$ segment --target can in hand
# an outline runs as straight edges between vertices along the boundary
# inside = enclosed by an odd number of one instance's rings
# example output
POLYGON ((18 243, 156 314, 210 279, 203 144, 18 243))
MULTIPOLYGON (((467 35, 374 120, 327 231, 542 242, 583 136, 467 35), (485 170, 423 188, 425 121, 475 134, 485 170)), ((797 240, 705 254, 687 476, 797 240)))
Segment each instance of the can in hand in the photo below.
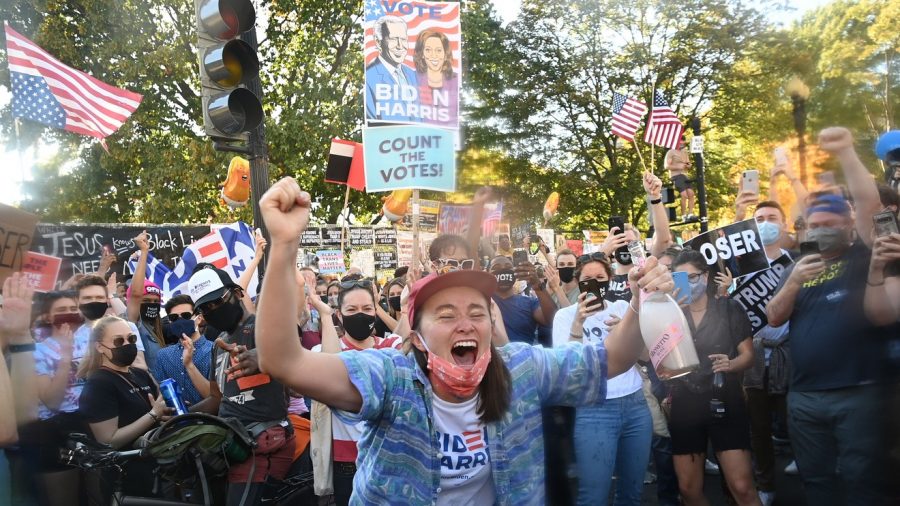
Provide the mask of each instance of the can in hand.
POLYGON ((177 415, 182 415, 188 413, 186 406, 183 401, 181 395, 180 388, 174 379, 169 378, 160 383, 160 391, 167 406, 174 409, 177 415))

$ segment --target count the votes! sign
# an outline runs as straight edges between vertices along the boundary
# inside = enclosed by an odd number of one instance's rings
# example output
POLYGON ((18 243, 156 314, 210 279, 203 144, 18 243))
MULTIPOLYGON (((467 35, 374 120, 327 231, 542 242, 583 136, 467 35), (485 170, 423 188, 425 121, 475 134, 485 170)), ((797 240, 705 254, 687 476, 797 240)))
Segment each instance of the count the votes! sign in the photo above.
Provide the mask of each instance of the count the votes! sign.
POLYGON ((710 282, 714 273, 723 272, 727 268, 735 279, 744 276, 769 268, 769 264, 760 238, 756 222, 752 218, 744 221, 731 224, 700 235, 685 243, 685 246, 700 252, 704 257, 711 273, 710 282))
POLYGON ((455 157, 453 132, 445 129, 422 126, 393 126, 391 127, 363 128, 363 140, 365 159, 366 192, 381 192, 402 189, 418 189, 451 192, 455 191, 455 157))

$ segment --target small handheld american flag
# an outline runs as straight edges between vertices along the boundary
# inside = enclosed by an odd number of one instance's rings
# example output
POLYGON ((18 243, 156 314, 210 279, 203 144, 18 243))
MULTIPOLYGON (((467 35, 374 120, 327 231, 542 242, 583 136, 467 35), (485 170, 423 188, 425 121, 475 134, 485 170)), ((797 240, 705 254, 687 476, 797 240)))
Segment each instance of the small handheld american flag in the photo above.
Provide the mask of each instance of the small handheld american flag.
POLYGON ((684 127, 681 121, 658 91, 654 91, 654 102, 645 133, 644 140, 645 142, 672 149, 678 148, 682 141, 682 136, 684 127))
POLYGON ((641 120, 647 110, 647 105, 633 98, 614 92, 613 97, 612 133, 628 141, 633 141, 641 120))

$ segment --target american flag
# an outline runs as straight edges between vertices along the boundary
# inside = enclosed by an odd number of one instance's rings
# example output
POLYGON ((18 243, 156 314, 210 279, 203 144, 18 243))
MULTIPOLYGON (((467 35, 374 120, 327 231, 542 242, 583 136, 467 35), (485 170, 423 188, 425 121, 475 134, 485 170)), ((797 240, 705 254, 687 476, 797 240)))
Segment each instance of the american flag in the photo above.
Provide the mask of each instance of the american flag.
POLYGON ((461 434, 469 451, 475 451, 484 448, 484 439, 482 431, 486 431, 486 428, 481 430, 471 431, 465 431, 461 434))
POLYGON ((364 41, 365 39, 364 51, 365 65, 367 66, 378 57, 378 49, 375 42, 373 26, 376 20, 385 15, 391 15, 399 17, 407 23, 408 45, 409 49, 405 62, 409 67, 414 68, 413 58, 416 39, 420 32, 426 29, 433 29, 441 32, 449 38, 453 59, 453 68, 458 74, 460 67, 460 3, 427 2, 414 0, 401 2, 397 0, 365 0, 364 41), (440 11, 440 16, 432 17, 427 14, 433 10, 440 11))
POLYGON ((503 202, 501 201, 495 204, 486 204, 485 207, 486 212, 482 221, 482 235, 485 237, 492 237, 497 227, 502 219, 503 202))
POLYGON ((13 117, 20 117, 69 131, 102 139, 113 133, 126 121, 141 102, 142 96, 127 90, 113 87, 98 80, 89 75, 66 66, 34 43, 6 25, 5 29, 12 95, 13 117))
POLYGON ((682 123, 660 93, 654 90, 654 100, 653 107, 645 132, 644 141, 659 146, 675 149, 681 144, 684 127, 682 123))
POLYGON ((647 106, 642 102, 630 97, 614 92, 613 97, 612 133, 628 141, 633 141, 641 119, 647 111, 647 106))

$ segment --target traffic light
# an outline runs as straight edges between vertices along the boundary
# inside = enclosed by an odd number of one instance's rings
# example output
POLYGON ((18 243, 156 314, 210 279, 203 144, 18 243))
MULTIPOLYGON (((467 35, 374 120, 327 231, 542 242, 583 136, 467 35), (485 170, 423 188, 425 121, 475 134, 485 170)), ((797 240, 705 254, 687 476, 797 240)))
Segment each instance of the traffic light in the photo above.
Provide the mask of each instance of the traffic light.
POLYGON ((241 34, 255 29, 255 11, 250 0, 195 0, 204 128, 207 135, 215 139, 247 141, 249 132, 257 128, 263 120, 263 112, 260 98, 247 88, 247 84, 258 76, 259 62, 255 48, 240 38, 241 34))

